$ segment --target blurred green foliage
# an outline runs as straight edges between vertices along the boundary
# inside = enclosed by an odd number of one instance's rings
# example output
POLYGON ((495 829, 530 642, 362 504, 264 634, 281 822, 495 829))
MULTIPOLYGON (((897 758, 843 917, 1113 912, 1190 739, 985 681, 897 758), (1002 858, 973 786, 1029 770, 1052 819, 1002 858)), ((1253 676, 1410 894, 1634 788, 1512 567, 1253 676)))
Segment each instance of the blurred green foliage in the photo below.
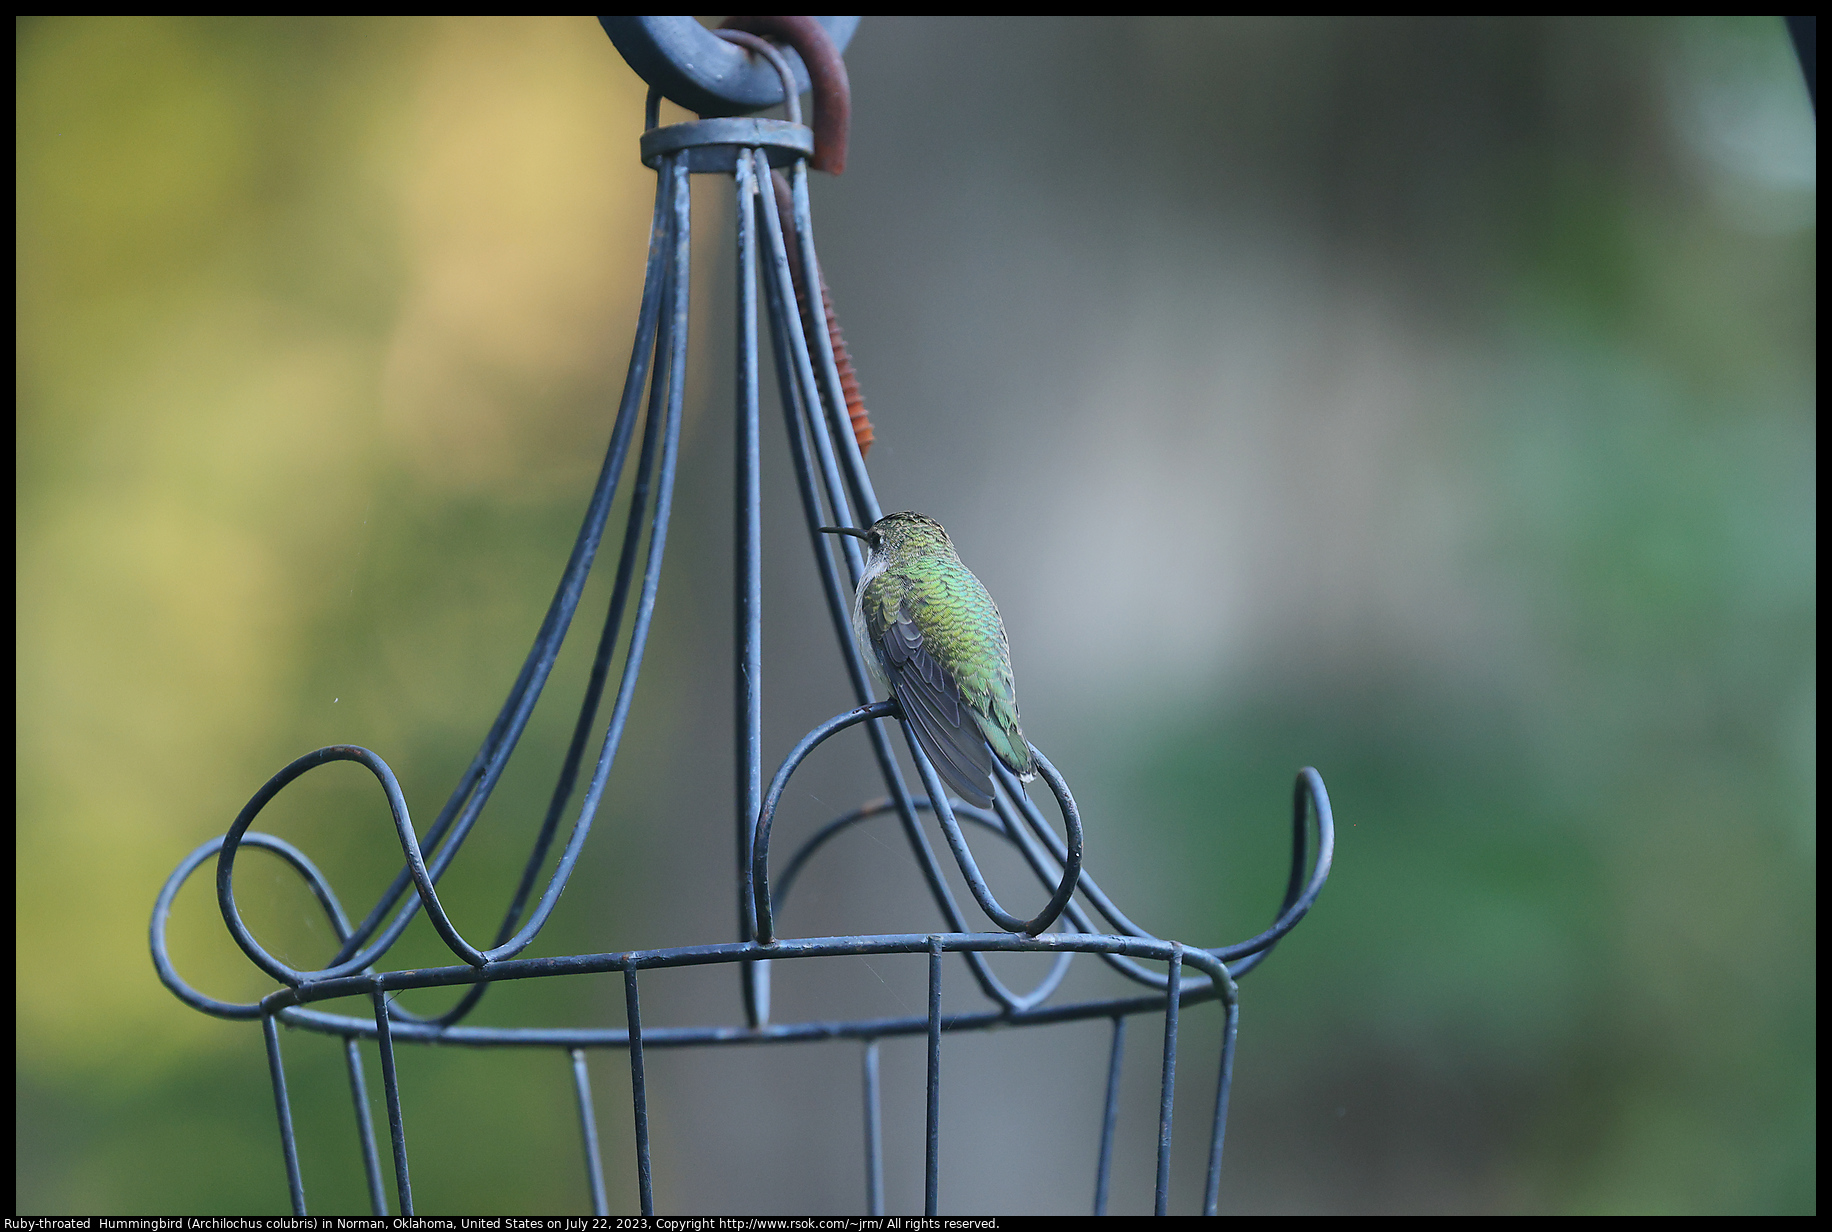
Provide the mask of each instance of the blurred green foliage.
MULTIPOLYGON (((1363 261, 1456 350, 1402 442, 1439 510, 1418 535, 1456 585, 1394 610, 1456 609, 1441 640, 1409 642, 1327 610, 1261 638, 1217 679, 1196 671, 1174 697, 1025 676, 1029 697, 1077 699, 1049 746, 1089 808, 1091 867, 1141 921, 1209 942, 1257 931, 1276 904, 1288 839, 1276 823, 1300 761, 1324 771, 1340 821, 1336 871, 1314 914, 1248 982, 1226 1192, 1241 1210, 1805 1212, 1816 1209, 1815 181, 1812 118, 1778 22, 1076 22, 980 26, 870 18, 851 52, 861 140, 822 226, 869 389, 907 390, 899 364, 948 380, 966 360, 910 325, 944 315, 914 278, 847 285, 868 241, 909 262, 1024 212, 981 197, 986 163, 914 153, 963 210, 904 227, 868 176, 911 147, 873 133, 899 118, 937 135, 937 96, 974 108, 1008 192, 1095 168, 1210 226, 1189 151, 1206 147, 1310 237, 1306 262, 1363 261), (1085 92, 1087 164, 1045 157, 1051 130, 982 104, 972 57, 1022 45, 1012 77, 1123 59, 1158 125, 1131 128, 1123 77, 1085 92), (947 79, 925 39, 969 61, 947 79)), ((61 18, 17 22, 17 1209, 23 1213, 281 1213, 286 1199, 258 1030, 193 1014, 159 987, 145 952, 145 923, 158 882, 276 769, 313 746, 352 741, 384 753, 424 827, 486 730, 559 576, 623 376, 654 179, 631 156, 643 89, 591 21, 61 18)), ((718 835, 717 882, 729 822, 692 820, 671 792, 684 776, 725 782, 722 676, 699 657, 726 617, 718 566, 723 471, 697 427, 720 372, 691 388, 679 535, 632 727, 586 865, 540 943, 541 954, 714 940, 730 910, 665 877, 718 835)), ((423 1212, 571 1211, 587 1207, 564 1056, 403 1049, 415 1182, 423 1212)), ((580 628, 488 816, 440 892, 474 936, 545 805, 592 639, 580 628)), ((386 814, 364 772, 340 765, 301 779, 260 823, 305 845, 355 908, 392 875, 386 814)), ((283 1036, 312 1209, 366 1210, 338 1045, 295 1031, 283 1036)), ((989 426, 934 399, 873 455, 893 500, 947 493, 921 441, 1056 427, 1055 408, 989 426)), ((299 964, 330 953, 329 929, 275 860, 238 865, 238 898, 258 934, 299 964)), ((205 874, 180 896, 172 950, 195 986, 237 1000, 268 991, 224 935, 205 874)), ((971 322, 1027 381, 1026 350, 1078 296, 1047 301, 1021 251, 979 257, 1022 308, 971 322)), ((491 1023, 620 1022, 621 988, 590 980, 497 988, 480 1016, 491 1023)), ((618 1057, 595 1067, 614 1210, 634 1206, 618 1057)), ((1094 225, 1038 262, 1097 261, 1132 238, 1094 225)), ((418 922, 390 962, 441 963, 444 947, 418 922)), ((771 680, 832 675, 830 661, 771 659, 771 680)))

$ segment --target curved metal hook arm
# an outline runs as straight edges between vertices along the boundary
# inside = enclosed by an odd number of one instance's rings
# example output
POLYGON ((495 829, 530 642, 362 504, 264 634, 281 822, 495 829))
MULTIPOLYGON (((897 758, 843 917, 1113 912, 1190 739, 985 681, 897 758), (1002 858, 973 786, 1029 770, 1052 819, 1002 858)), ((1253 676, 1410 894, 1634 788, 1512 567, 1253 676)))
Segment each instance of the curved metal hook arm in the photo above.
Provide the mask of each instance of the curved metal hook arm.
POLYGON ((1207 952, 1222 961, 1229 962, 1268 950, 1300 921, 1314 903, 1329 873, 1333 859, 1334 834, 1333 817, 1327 792, 1319 773, 1313 767, 1304 767, 1298 774, 1293 795, 1294 854, 1292 872, 1285 902, 1273 926, 1260 934, 1236 945, 1216 948, 1207 952), (1317 859, 1307 886, 1299 893, 1299 886, 1306 845, 1306 802, 1314 808, 1318 823, 1319 845, 1317 859))
POLYGON ((752 899, 756 916, 756 941, 765 947, 774 944, 775 940, 768 882, 768 848, 774 813, 789 779, 794 771, 816 747, 835 734, 868 719, 890 717, 898 713, 895 702, 880 701, 853 709, 826 721, 805 735, 780 765, 764 797, 762 809, 757 820, 752 849, 751 881, 752 899))
POLYGON ((898 717, 914 750, 938 818, 963 874, 980 906, 993 921, 1008 931, 1033 936, 1042 933, 1059 917, 1072 896, 1081 871, 1082 833, 1078 811, 1060 773, 1038 753, 1039 763, 1063 810, 1069 845, 1060 884, 1043 911, 1029 921, 1004 910, 994 898, 969 849, 934 768, 921 753, 896 702, 887 700, 856 708, 828 720, 805 735, 779 767, 764 798, 752 843, 751 888, 758 944, 774 944, 774 920, 768 885, 768 848, 774 813, 792 773, 818 745, 844 729, 873 718, 898 717))
POLYGON ((965 841, 937 773, 917 743, 906 719, 902 726, 935 807, 935 813, 972 893, 986 915, 1008 931, 1036 936, 1057 919, 1073 894, 1081 871, 1083 837, 1078 811, 1060 773, 1031 746, 1044 776, 1062 808, 1067 836, 1067 850, 1061 879, 1049 903, 1036 917, 1027 921, 1004 910, 990 892, 965 841))
MULTIPOLYGON (((1274 943, 1293 928, 1314 903, 1329 874, 1333 857, 1334 833, 1333 818, 1326 790, 1316 769, 1303 767, 1294 785, 1293 850, 1286 894, 1271 928, 1245 941, 1204 951, 1221 960, 1236 964, 1235 975, 1241 975, 1262 961, 1274 943), (1314 807, 1319 837, 1318 857, 1307 881, 1304 876, 1307 850, 1306 803, 1314 807)), ((1131 921, 1111 902, 1091 876, 1083 874, 1078 887, 1121 935, 1160 940, 1131 921)), ((1059 863, 1067 853, 1028 797, 1016 789, 1015 779, 1000 767, 1000 778, 1022 808, 1024 820, 1059 863)), ((1165 987, 1165 977, 1147 970, 1122 954, 1102 955, 1115 968, 1138 982, 1157 988, 1165 987)), ((1070 918, 1085 930, 1092 931, 1088 917, 1072 902, 1067 909, 1070 918)), ((1047 875, 1032 859, 1040 877, 1047 875)))

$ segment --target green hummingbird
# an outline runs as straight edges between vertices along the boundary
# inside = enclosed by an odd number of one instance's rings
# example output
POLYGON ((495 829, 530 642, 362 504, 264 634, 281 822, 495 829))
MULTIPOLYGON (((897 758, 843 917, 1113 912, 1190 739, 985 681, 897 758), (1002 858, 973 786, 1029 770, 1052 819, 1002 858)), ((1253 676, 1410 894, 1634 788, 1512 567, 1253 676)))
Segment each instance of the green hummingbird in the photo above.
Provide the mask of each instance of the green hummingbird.
POLYGON ((821 531, 859 537, 870 552, 856 594, 851 623, 862 654, 876 682, 892 692, 928 758, 946 783, 972 804, 985 809, 991 805, 993 755, 1025 782, 1035 777, 1035 760, 1020 727, 1007 639, 999 612, 984 586, 962 562, 945 529, 933 519, 912 511, 887 514, 866 529, 821 526, 821 531))

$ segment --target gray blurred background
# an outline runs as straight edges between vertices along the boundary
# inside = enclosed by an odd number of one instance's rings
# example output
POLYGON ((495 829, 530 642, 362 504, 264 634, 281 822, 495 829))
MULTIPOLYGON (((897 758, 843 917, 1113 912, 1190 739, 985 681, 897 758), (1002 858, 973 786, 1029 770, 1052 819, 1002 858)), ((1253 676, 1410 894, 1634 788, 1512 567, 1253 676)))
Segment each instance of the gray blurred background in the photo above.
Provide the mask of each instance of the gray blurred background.
MULTIPOLYGON (((813 183, 817 239, 880 436, 869 460, 883 503, 939 517, 1004 610, 1028 733, 1068 775, 1087 820, 1088 868, 1144 927, 1218 946, 1263 928, 1282 892, 1290 779, 1306 763, 1324 773, 1339 821, 1336 871, 1312 915, 1245 983, 1224 1212, 1807 1212, 1815 1209, 1815 122, 1780 20, 866 19, 847 52, 856 117, 847 174, 813 183)), ((17 1202, 20 1213, 283 1212, 287 1199, 258 1029, 185 1010, 154 979, 144 928, 160 880, 287 760, 326 743, 366 744, 393 765, 424 828, 477 746, 527 649, 577 528, 627 362, 654 179, 635 159, 643 88, 591 20, 56 19, 17 24, 17 1202)), ((630 732, 582 869, 531 956, 711 942, 734 935, 730 721, 731 212, 722 181, 696 182, 695 354, 667 574, 630 732)), ((686 1213, 840 1213, 864 1208, 856 1044, 650 1054, 657 1209, 686 1213)), ((1107 1028, 1087 1023, 946 1040, 942 1211, 1085 1212, 1091 1199, 1107 1028)), ((589 1207, 564 1055, 409 1048, 400 1063, 420 1212, 571 1212, 589 1207)), ((766 415, 766 758, 849 704, 773 412, 766 415)), ((546 702, 441 898, 472 938, 493 929, 560 760, 609 582, 596 577, 546 702)), ((940 923, 892 822, 851 832, 806 874, 780 920, 787 935, 926 930, 940 923)), ((303 845, 353 906, 370 902, 399 860, 373 780, 343 764, 301 779, 259 823, 303 845)), ((339 1048, 327 1038, 284 1033, 312 1210, 366 1211, 339 1048)), ((923 960, 777 965, 777 1019, 921 1012, 923 960)), ((1172 1210, 1198 1205, 1220 1016, 1209 1006, 1185 1014, 1172 1210)), ((1155 1129, 1156 1019, 1132 1029, 1112 1209, 1149 1210, 1155 1129)), ((238 901, 287 960, 317 966, 333 947, 313 904, 270 860, 238 863, 238 901)), ((224 937, 206 873, 180 896, 173 952, 199 988, 246 1001, 269 990, 224 937)), ((884 1043, 890 1209, 921 1209, 921 1039, 884 1043)), ((777 823, 783 845, 880 790, 855 732, 800 771, 777 823)), ((495 988, 476 1022, 621 1024, 621 981, 597 977, 495 988)), ((648 1022, 739 1022, 735 973, 723 968, 646 977, 648 1022)), ((614 1210, 636 1206, 623 1054, 597 1053, 593 1067, 614 1210)), ((451 961, 419 923, 390 963, 451 961)), ((1083 962, 1064 993, 1103 996, 1125 986, 1083 962)), ((988 851, 1007 904, 1042 897, 988 851)), ((949 964, 948 1009, 978 1007, 963 965, 949 964)))

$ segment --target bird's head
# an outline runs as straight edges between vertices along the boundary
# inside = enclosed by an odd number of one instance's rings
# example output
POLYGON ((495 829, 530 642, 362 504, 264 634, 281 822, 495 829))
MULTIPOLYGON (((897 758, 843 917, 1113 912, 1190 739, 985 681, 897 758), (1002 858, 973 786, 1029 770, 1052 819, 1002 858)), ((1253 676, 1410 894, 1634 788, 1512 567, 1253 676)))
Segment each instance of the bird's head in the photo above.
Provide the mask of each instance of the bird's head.
POLYGON ((944 528, 935 520, 919 513, 904 511, 885 515, 865 529, 849 527, 820 527, 820 531, 852 536, 864 540, 874 558, 905 559, 912 557, 941 553, 951 556, 955 555, 955 550, 944 528))

